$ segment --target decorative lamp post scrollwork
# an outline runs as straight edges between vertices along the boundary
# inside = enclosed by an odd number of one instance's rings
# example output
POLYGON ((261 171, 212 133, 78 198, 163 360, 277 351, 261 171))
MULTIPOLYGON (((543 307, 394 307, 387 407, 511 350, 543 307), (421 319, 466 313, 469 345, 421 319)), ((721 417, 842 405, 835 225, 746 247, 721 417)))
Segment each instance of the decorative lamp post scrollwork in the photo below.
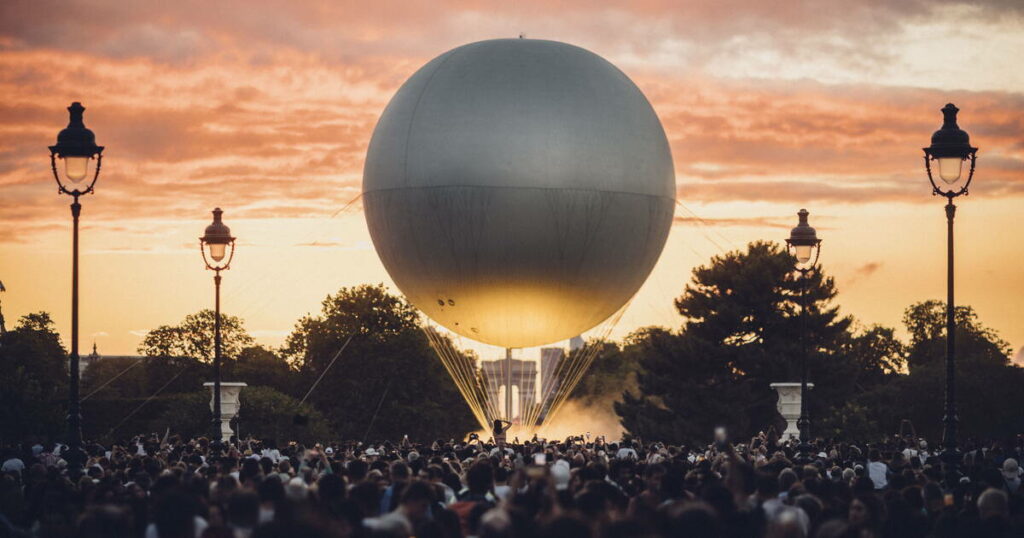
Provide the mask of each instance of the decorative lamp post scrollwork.
POLYGON ((221 377, 220 373, 221 359, 221 326, 220 297, 221 271, 228 270, 235 251, 235 237, 232 237, 229 227, 224 224, 222 220, 223 211, 218 207, 213 210, 213 222, 206 227, 204 235, 200 239, 200 248, 207 270, 215 271, 214 281, 215 285, 215 328, 214 370, 212 439, 218 446, 222 439, 221 410, 221 377))
POLYGON ((68 463, 68 471, 71 476, 78 476, 87 458, 82 447, 80 399, 80 360, 78 348, 79 332, 79 271, 78 267, 79 253, 79 218, 81 213, 80 196, 92 193, 100 173, 103 147, 96 145, 94 133, 83 124, 84 107, 77 101, 68 106, 69 120, 68 126, 59 132, 56 144, 49 147, 53 175, 58 187, 58 193, 72 196, 71 212, 73 219, 71 337, 71 347, 69 364, 68 427, 68 451, 64 458, 68 463), (90 165, 94 159, 95 163, 90 179, 90 165), (62 165, 62 171, 58 171, 58 160, 62 165))
POLYGON ((943 440, 943 458, 949 470, 955 471, 960 458, 957 445, 957 435, 958 421, 955 386, 955 313, 954 290, 954 222, 956 207, 953 202, 954 198, 967 194, 974 175, 978 148, 971 146, 968 134, 957 125, 958 108, 950 102, 941 109, 944 117, 943 126, 932 134, 930 146, 923 148, 925 167, 933 194, 945 197, 947 201, 945 208, 947 223, 947 290, 946 313, 946 375, 943 440), (938 182, 934 176, 932 163, 937 163, 938 182), (969 168, 964 178, 964 163, 969 163, 969 168))
POLYGON ((796 261, 794 268, 800 274, 801 288, 800 298, 802 327, 801 334, 801 391, 800 414, 797 422, 800 444, 798 449, 801 455, 806 457, 810 448, 810 419, 807 411, 808 399, 807 358, 808 354, 807 337, 807 291, 809 275, 816 268, 820 252, 821 239, 817 237, 815 229, 808 224, 809 211, 802 209, 798 213, 798 225, 791 230, 790 238, 786 239, 787 249, 796 261))

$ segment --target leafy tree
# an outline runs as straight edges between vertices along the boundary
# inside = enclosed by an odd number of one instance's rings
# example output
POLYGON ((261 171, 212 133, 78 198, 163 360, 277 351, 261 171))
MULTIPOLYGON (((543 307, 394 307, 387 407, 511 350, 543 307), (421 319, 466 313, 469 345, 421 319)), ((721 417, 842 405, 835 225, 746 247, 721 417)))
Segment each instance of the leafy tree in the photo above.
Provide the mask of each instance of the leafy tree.
POLYGON ((280 443, 295 441, 307 443, 314 442, 323 442, 334 437, 328 422, 321 412, 308 403, 299 405, 299 400, 266 386, 245 387, 240 394, 241 405, 238 418, 238 432, 244 437, 251 436, 260 439, 272 439, 280 443), (299 427, 293 423, 294 414, 301 414, 308 419, 308 423, 299 427))
MULTIPOLYGON (((135 398, 145 398, 158 391, 162 394, 190 392, 205 382, 212 381, 212 374, 209 365, 189 356, 157 355, 140 358, 105 358, 90 365, 85 371, 83 377, 83 394, 102 399, 135 398)), ((269 386, 290 395, 296 390, 298 374, 276 353, 261 346, 254 345, 242 349, 235 360, 226 359, 222 365, 222 379, 229 381, 242 381, 254 386, 269 386)))
POLYGON ((226 379, 244 382, 251 386, 260 386, 271 387, 280 392, 288 395, 301 397, 299 383, 299 375, 281 355, 262 346, 250 346, 241 351, 236 360, 228 362, 223 373, 226 379))
POLYGON ((752 384, 736 371, 732 370, 715 345, 684 332, 675 333, 662 329, 644 331, 636 344, 641 357, 642 370, 638 375, 640 394, 636 396, 629 391, 624 391, 622 402, 614 405, 626 430, 636 436, 673 442, 687 442, 709 439, 715 426, 727 425, 735 434, 752 430, 751 418, 752 406, 758 403, 769 405, 770 394, 760 395, 764 402, 752 397, 752 384))
POLYGON ((82 396, 86 397, 106 400, 115 399, 144 399, 155 394, 166 395, 193 391, 207 381, 213 381, 210 366, 190 357, 168 356, 151 356, 139 358, 106 358, 89 365, 84 372, 82 380, 82 396))
POLYGON ((191 392, 205 383, 213 380, 210 366, 195 358, 189 357, 159 356, 146 358, 141 368, 144 379, 144 392, 134 394, 135 397, 144 398, 156 393, 167 394, 191 392))
MULTIPOLYGON (((313 440, 322 442, 331 439, 332 435, 325 418, 318 411, 308 404, 299 405, 297 400, 270 387, 260 386, 250 386, 242 389, 240 396, 240 411, 233 426, 241 437, 253 437, 259 439, 273 439, 281 443, 292 441, 308 442, 313 440), (293 424, 293 417, 297 412, 309 417, 309 424, 300 427, 293 424)), ((152 431, 162 434, 168 427, 172 433, 187 437, 208 436, 211 425, 211 393, 206 389, 170 396, 156 415, 151 416, 145 421, 148 425, 144 431, 152 431)))
MULTIPOLYGON (((880 400, 876 399, 866 402, 861 397, 844 403, 832 409, 815 424, 815 435, 819 437, 859 442, 879 440, 888 434, 895 433, 888 424, 880 422, 876 419, 878 407, 880 400)), ((878 392, 872 392, 873 397, 878 392)))
MULTIPOLYGON (((595 355, 590 366, 581 376, 577 384, 572 390, 568 398, 570 402, 600 416, 616 417, 614 406, 624 391, 639 392, 637 377, 640 353, 627 337, 622 346, 612 341, 589 342, 588 346, 570 352, 570 359, 574 353, 594 352, 595 355), (597 350, 592 350, 590 346, 598 346, 597 350)), ((564 374, 556 370, 555 375, 560 376, 564 374)))
MULTIPOLYGON (((918 367, 934 365, 944 365, 946 352, 946 304, 936 299, 912 304, 905 312, 903 321, 911 337, 908 359, 908 364, 911 371, 918 367)), ((969 306, 957 306, 954 310, 956 357, 961 368, 983 364, 998 365, 1009 365, 1011 350, 1010 345, 999 337, 995 331, 981 324, 975 311, 969 306)))
MULTIPOLYGON (((191 357, 207 363, 213 362, 214 353, 216 313, 212 310, 205 309, 193 314, 187 315, 180 324, 173 326, 164 325, 149 331, 138 348, 140 354, 152 357, 191 357)), ((222 356, 229 359, 237 358, 242 350, 255 344, 254 340, 245 330, 241 318, 221 313, 222 356)))
MULTIPOLYGON (((209 437, 212 428, 211 395, 210 391, 204 387, 200 390, 196 390, 168 396, 169 404, 149 415, 147 421, 148 427, 144 430, 137 430, 121 427, 124 434, 146 431, 162 434, 169 428, 171 434, 178 434, 185 438, 193 438, 203 436, 209 437)), ((248 386, 243 391, 248 390, 248 386)))
POLYGON ((203 383, 210 380, 209 366, 193 358, 164 356, 136 358, 106 358, 90 365, 83 374, 83 434, 88 438, 110 441, 120 436, 148 432, 162 433, 167 426, 179 433, 188 433, 193 427, 200 432, 207 432, 211 418, 209 407, 195 407, 185 396, 198 390, 205 390, 209 401, 209 391, 202 388, 203 383), (189 421, 195 421, 194 426, 187 426, 189 421), (166 424, 159 423, 166 418, 166 424))
POLYGON ((878 325, 873 325, 857 335, 852 335, 845 347, 845 351, 858 365, 861 374, 868 377, 862 382, 879 381, 892 375, 906 372, 908 349, 895 335, 894 329, 878 325))
MULTIPOLYGON (((892 386, 905 376, 907 348, 895 335, 893 328, 874 325, 856 334, 849 334, 838 353, 835 368, 846 381, 845 386, 852 389, 832 407, 812 406, 816 411, 812 432, 819 437, 861 441, 878 439, 893 432, 894 422, 898 424, 898 419, 892 411, 900 405, 894 397, 892 386)), ((814 403, 820 385, 816 385, 810 401, 814 403)))
POLYGON ((147 391, 147 383, 144 360, 133 357, 105 357, 101 360, 93 362, 84 370, 81 379, 81 392, 83 399, 114 399, 138 397, 147 391))
POLYGON ((53 436, 62 432, 66 410, 67 386, 67 355, 48 313, 40 312, 22 316, 17 326, 0 337, 0 371, 4 372, 0 386, 0 441, 21 441, 30 436, 53 436))
POLYGON ((652 438, 689 441, 709 439, 715 425, 726 425, 736 436, 748 436, 779 420, 776 408, 777 395, 769 388, 770 382, 799 380, 801 356, 807 355, 809 375, 817 387, 813 401, 817 414, 845 400, 854 390, 848 374, 855 367, 839 350, 848 337, 851 318, 841 317, 832 302, 837 294, 833 279, 817 269, 805 279, 793 272, 794 258, 776 243, 756 242, 749 245, 746 252, 734 251, 712 259, 710 265, 695 268, 692 279, 675 303, 685 322, 679 331, 651 330, 637 337, 640 353, 639 395, 625 393, 616 408, 626 430, 652 438))
MULTIPOLYGON (((1019 411, 1024 405, 1024 393, 1019 388, 1024 385, 1024 369, 1010 363, 1010 346, 993 330, 983 325, 974 310, 968 306, 957 306, 954 312, 956 325, 956 385, 960 433, 964 436, 974 436, 987 438, 1012 435, 1024 430, 1024 416, 1019 411)), ((904 322, 911 337, 908 351, 909 375, 901 377, 894 388, 896 405, 881 407, 891 415, 881 419, 894 423, 903 418, 911 419, 918 432, 937 440, 942 432, 941 418, 944 414, 945 374, 945 302, 931 300, 912 305, 905 311, 904 322)))
POLYGON ((416 438, 459 436, 477 427, 470 411, 432 349, 419 323, 419 316, 412 306, 402 299, 389 293, 383 285, 363 285, 351 288, 343 288, 323 301, 321 315, 303 317, 288 338, 284 350, 288 359, 300 372, 305 386, 309 386, 327 370, 310 400, 329 417, 333 431, 345 438, 396 438, 406 434, 416 438), (339 356, 339 351, 350 336, 352 341, 339 356))
MULTIPOLYGON (((636 373, 639 367, 639 355, 629 348, 623 349, 613 342, 591 342, 589 346, 600 346, 599 350, 593 351, 595 356, 589 368, 582 376, 570 395, 570 399, 585 405, 591 405, 603 403, 610 395, 614 396, 624 390, 637 389, 636 382, 636 373)), ((573 353, 581 352, 584 348, 573 353)))
POLYGON ((49 313, 44 311, 35 313, 31 313, 24 316, 19 320, 16 330, 20 329, 24 331, 32 332, 45 339, 51 340, 55 337, 58 345, 60 341, 59 335, 55 332, 55 325, 49 313))

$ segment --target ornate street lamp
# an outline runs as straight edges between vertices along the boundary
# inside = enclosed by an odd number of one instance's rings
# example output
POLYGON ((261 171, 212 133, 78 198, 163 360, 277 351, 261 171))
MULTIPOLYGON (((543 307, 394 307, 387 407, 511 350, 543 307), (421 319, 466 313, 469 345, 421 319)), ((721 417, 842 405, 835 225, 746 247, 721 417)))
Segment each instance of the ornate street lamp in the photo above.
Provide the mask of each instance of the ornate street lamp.
POLYGON ((70 119, 68 126, 58 134, 56 145, 50 146, 52 171, 60 193, 73 196, 71 207, 73 222, 72 306, 72 329, 69 368, 68 441, 69 450, 65 458, 69 465, 69 474, 76 477, 86 460, 82 447, 81 420, 79 390, 78 315, 78 285, 79 219, 81 211, 79 196, 94 192, 94 186, 99 176, 103 147, 96 145, 94 133, 83 125, 84 107, 78 102, 73 102, 68 108, 70 119), (91 180, 86 182, 89 175, 90 162, 94 159, 95 163, 91 180), (63 173, 58 171, 58 159, 62 162, 63 173))
POLYGON ((206 227, 204 235, 200 238, 200 248, 207 270, 215 270, 215 347, 214 364, 213 411, 212 440, 218 444, 222 441, 221 408, 221 378, 220 374, 221 352, 221 327, 220 298, 221 270, 229 270, 235 248, 235 238, 231 236, 230 230, 222 221, 222 211, 219 207, 213 210, 213 222, 206 227))
MULTIPOLYGON (((6 330, 4 318, 2 312, 2 308, 0 308, 0 336, 6 335, 6 330)), ((0 280, 0 293, 6 292, 6 289, 0 280)))
MULTIPOLYGON (((2 308, 0 308, 0 337, 6 334, 5 321, 2 312, 2 308)), ((0 280, 0 293, 6 292, 6 289, 0 280)))
POLYGON ((947 200, 945 211, 947 219, 947 291, 946 314, 946 374, 944 428, 943 435, 943 458, 950 470, 955 470, 958 464, 957 433, 958 420, 955 393, 955 328, 953 227, 956 207, 953 203, 954 198, 967 194, 975 171, 977 148, 970 145, 969 134, 957 126, 957 114, 959 110, 955 105, 949 103, 941 110, 944 117, 943 126, 932 135, 930 147, 923 148, 926 171, 934 194, 944 196, 947 200), (932 161, 937 162, 940 183, 933 178, 932 161), (963 164, 969 160, 969 171, 964 179, 963 164))
MULTIPOLYGON (((790 238, 786 239, 787 249, 796 259, 795 269, 800 275, 802 287, 801 292, 801 316, 803 323, 803 333, 806 333, 806 318, 808 307, 806 298, 809 273, 815 269, 819 257, 821 240, 817 237, 815 229, 808 224, 809 211, 802 209, 798 212, 799 224, 791 230, 790 238)), ((806 334, 801 334, 802 351, 801 356, 801 392, 800 415, 797 422, 799 432, 800 444, 798 450, 803 456, 809 452, 810 428, 810 421, 807 411, 808 394, 807 387, 807 339, 806 334)))

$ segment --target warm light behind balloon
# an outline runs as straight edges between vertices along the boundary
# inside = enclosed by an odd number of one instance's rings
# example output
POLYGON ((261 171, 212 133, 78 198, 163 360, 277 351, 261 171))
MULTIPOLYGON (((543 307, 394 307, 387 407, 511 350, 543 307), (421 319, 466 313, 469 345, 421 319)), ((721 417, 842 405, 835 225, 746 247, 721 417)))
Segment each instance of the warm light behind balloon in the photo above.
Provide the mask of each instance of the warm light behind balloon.
POLYGON ((476 188, 457 187, 441 189, 393 190, 367 193, 364 198, 365 211, 378 253, 395 282, 410 301, 438 323, 463 336, 500 347, 523 348, 551 343, 581 334, 608 318, 635 293, 656 261, 671 223, 672 200, 615 193, 598 193, 541 189, 495 189, 483 192, 476 188), (455 204, 455 200, 479 198, 477 204, 455 204), (437 210, 455 205, 463 209, 437 210))
POLYGON ((513 422, 508 439, 518 436, 522 440, 536 433, 549 436, 566 428, 583 428, 578 433, 586 432, 589 421, 601 413, 599 409, 584 410, 568 398, 586 373, 628 307, 628 303, 611 317, 579 336, 574 345, 568 340, 537 347, 513 350, 512 357, 515 364, 510 380, 506 375, 505 365, 506 349, 463 337, 427 318, 423 320, 424 332, 442 364, 448 372, 480 425, 488 434, 480 436, 487 438, 494 418, 513 422), (512 387, 513 398, 511 415, 506 412, 504 395, 508 381, 512 387), (542 360, 543 352, 557 349, 563 351, 555 361, 542 360), (553 424, 560 424, 553 431, 553 424))
POLYGON ((646 98, 624 74, 599 56, 577 47, 552 41, 508 39, 473 43, 445 53, 424 66, 401 87, 380 118, 368 148, 363 184, 365 213, 374 246, 399 290, 432 319, 464 337, 506 348, 539 346, 578 335, 609 318, 638 290, 659 258, 673 220, 675 185, 671 153, 662 126, 646 98))

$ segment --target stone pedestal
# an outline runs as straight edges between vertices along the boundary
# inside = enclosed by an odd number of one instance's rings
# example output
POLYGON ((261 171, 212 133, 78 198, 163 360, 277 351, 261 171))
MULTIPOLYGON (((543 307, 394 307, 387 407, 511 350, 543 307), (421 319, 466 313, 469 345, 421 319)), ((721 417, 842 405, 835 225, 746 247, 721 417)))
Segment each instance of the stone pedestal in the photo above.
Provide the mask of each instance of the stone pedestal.
MULTIPOLYGON (((225 441, 231 437, 234 433, 230 426, 230 422, 238 413, 240 406, 239 394, 242 388, 248 385, 243 382, 220 382, 221 404, 221 427, 222 437, 225 441)), ((211 394, 210 408, 213 413, 214 407, 213 382, 208 382, 203 385, 210 388, 211 394)))
MULTIPOLYGON (((785 440, 791 437, 795 438, 799 438, 799 429, 797 424, 800 414, 800 410, 802 398, 800 383, 773 383, 769 386, 778 393, 777 409, 786 421, 787 425, 785 431, 781 434, 781 439, 785 440)), ((815 385, 812 383, 807 383, 808 389, 812 389, 815 385)))

